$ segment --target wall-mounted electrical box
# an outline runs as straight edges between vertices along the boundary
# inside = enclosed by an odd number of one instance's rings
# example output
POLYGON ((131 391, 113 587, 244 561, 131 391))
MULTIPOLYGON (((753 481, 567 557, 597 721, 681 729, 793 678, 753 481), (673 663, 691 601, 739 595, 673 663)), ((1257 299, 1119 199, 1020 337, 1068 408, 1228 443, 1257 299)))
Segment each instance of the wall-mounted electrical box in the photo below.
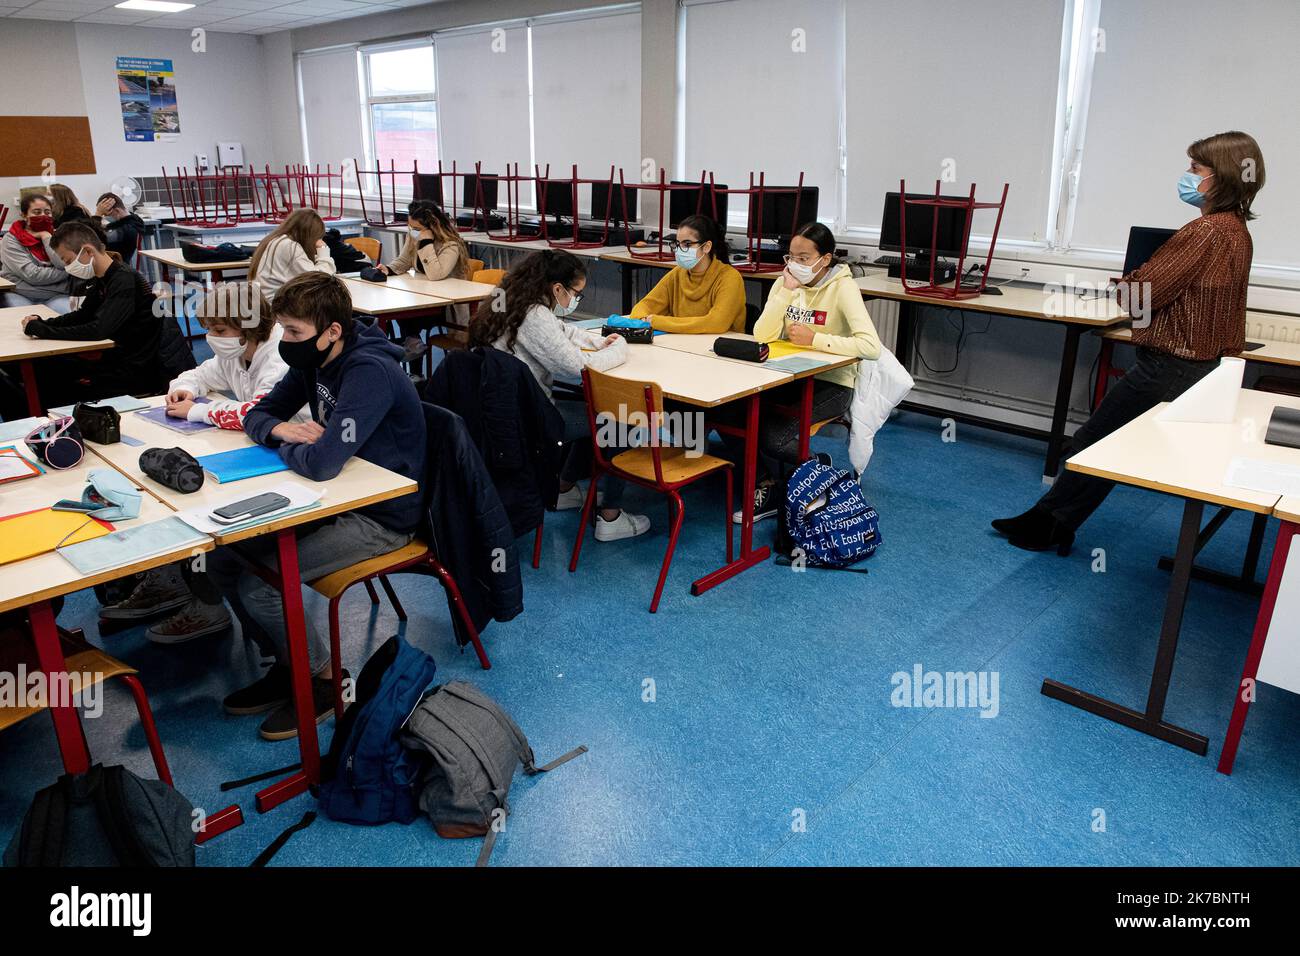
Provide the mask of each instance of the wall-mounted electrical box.
POLYGON ((218 167, 223 168, 244 166, 244 154, 242 143, 236 142, 219 142, 217 144, 218 167))

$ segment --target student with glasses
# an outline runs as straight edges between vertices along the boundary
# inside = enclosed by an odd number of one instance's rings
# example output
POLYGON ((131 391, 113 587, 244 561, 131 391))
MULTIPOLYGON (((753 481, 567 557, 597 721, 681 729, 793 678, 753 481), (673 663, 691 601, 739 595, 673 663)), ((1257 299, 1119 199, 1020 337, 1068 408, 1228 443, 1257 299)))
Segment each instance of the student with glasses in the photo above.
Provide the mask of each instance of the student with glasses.
MULTIPOLYGON (((544 250, 528 254, 507 273, 500 285, 504 310, 480 309, 469 326, 470 347, 494 347, 510 353, 526 364, 547 396, 553 400, 565 423, 564 441, 571 451, 561 471, 557 511, 582 507, 585 494, 575 479, 591 471, 584 452, 591 437, 587 408, 583 401, 556 401, 551 391, 555 377, 578 379, 586 366, 602 372, 625 363, 628 355, 626 339, 616 334, 603 338, 562 319, 576 311, 586 284, 586 272, 579 258, 563 250, 544 250)), ((625 482, 606 476, 597 511, 595 538, 602 542, 637 536, 649 530, 650 519, 619 508, 625 482)))
POLYGON ((743 278, 729 263, 729 251, 723 228, 714 220, 704 215, 692 215, 681 221, 671 245, 677 266, 668 271, 652 290, 632 308, 631 318, 649 319, 654 329, 667 332, 720 334, 731 331, 743 332, 745 324, 745 294, 743 278))

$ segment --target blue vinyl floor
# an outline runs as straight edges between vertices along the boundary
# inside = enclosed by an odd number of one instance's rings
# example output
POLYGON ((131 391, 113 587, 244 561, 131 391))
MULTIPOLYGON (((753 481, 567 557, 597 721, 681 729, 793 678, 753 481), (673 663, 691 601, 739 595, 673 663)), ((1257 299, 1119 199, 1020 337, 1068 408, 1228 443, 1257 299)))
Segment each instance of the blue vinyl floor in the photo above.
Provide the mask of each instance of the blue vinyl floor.
MULTIPOLYGON (((440 677, 473 680, 512 711, 542 761, 585 743, 591 751, 549 776, 515 778, 510 821, 493 855, 493 865, 1128 864, 1300 864, 1300 697, 1262 686, 1232 778, 1214 772, 1257 606, 1257 600, 1207 584, 1192 585, 1166 718, 1210 737, 1210 756, 1202 758, 1041 696, 1046 675, 1140 708, 1144 702, 1169 577, 1155 563, 1174 546, 1182 503, 1155 493, 1120 488, 1084 528, 1072 557, 1019 552, 991 533, 989 519, 1022 511, 1041 491, 1042 445, 965 426, 946 444, 936 419, 904 414, 882 431, 866 484, 885 538, 866 575, 760 566, 696 599, 688 583, 723 561, 721 492, 714 486, 687 492, 685 530, 658 615, 646 611, 666 538, 666 504, 632 488, 626 504, 653 517, 652 532, 634 541, 586 545, 577 574, 566 571, 577 513, 548 515, 542 569, 524 566, 525 613, 486 629, 491 671, 455 649, 442 592, 431 578, 394 579, 411 618, 405 636, 437 658, 440 677), (976 709, 894 707, 892 674, 922 670, 997 674, 997 716, 984 719, 976 709), (1092 570, 1097 548, 1105 550, 1105 573, 1092 570)), ((226 717, 219 700, 259 672, 254 654, 225 635, 168 648, 149 644, 138 629, 99 639, 92 595, 72 595, 61 618, 142 672, 179 789, 208 811, 241 800, 247 823, 198 850, 200 865, 244 865, 315 802, 305 795, 262 817, 252 808, 252 787, 221 795, 218 783, 293 762, 297 745, 260 741, 257 718, 226 717)), ((291 840, 272 865, 471 865, 480 841, 439 839, 426 822, 362 829, 322 819, 291 840)), ((41 715, 0 736, 0 840, 8 841, 33 793, 61 773, 50 722, 41 715)), ((86 732, 96 759, 153 774, 128 694, 114 689, 86 732)), ((359 587, 344 601, 346 664, 354 669, 399 626, 388 605, 373 609, 359 587)), ((1202 562, 1229 570, 1240 565, 1250 520, 1237 513, 1203 554, 1202 562)), ((818 438, 813 445, 846 465, 844 441, 818 438)), ((313 594, 307 608, 323 621, 323 605, 313 594)), ((1277 525, 1271 521, 1261 577, 1277 525)))

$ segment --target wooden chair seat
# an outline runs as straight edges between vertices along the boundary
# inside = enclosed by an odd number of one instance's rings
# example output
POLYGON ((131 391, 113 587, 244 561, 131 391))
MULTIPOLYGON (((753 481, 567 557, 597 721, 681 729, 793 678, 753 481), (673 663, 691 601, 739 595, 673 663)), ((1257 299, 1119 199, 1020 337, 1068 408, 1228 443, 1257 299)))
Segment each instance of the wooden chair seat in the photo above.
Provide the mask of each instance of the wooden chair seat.
POLYGON ((428 546, 423 542, 417 539, 395 551, 362 561, 310 582, 307 586, 328 599, 336 598, 354 584, 372 578, 397 566, 418 560, 428 554, 428 546))
POLYGON ((374 262, 379 263, 382 252, 381 242, 375 237, 351 237, 344 240, 346 244, 361 252, 374 262))
POLYGON ((471 280, 477 282, 495 285, 499 285, 506 273, 506 270, 500 269, 480 269, 471 273, 471 280))
MULTIPOLYGON (((123 675, 135 675, 137 670, 96 648, 88 648, 66 654, 66 671, 70 674, 93 675, 93 684, 99 684, 109 679, 123 675)), ((0 732, 46 709, 45 705, 33 706, 10 706, 0 705, 0 732)), ((26 662, 29 674, 39 669, 34 652, 26 662)))
MULTIPOLYGON (((694 479, 730 465, 726 460, 707 454, 687 458, 687 449, 674 447, 660 447, 663 480, 667 483, 676 484, 694 479)), ((657 481, 651 447, 629 449, 616 455, 611 460, 611 464, 618 469, 650 482, 657 481)))

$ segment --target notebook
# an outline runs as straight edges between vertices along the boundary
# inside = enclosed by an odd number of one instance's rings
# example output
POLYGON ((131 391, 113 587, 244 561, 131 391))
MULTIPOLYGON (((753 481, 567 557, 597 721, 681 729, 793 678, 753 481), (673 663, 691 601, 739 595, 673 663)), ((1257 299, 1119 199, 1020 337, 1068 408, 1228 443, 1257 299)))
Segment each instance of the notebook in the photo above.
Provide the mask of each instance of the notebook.
MULTIPOLYGON (((121 414, 135 411, 149 407, 148 402, 128 395, 125 395, 84 403, 94 407, 112 407, 121 414)), ((71 416, 75 405, 67 405, 49 409, 50 416, 71 416)))
POLYGON ((252 445, 244 448, 202 456, 196 459, 208 474, 219 483, 226 483, 278 472, 288 470, 287 466, 276 451, 261 445, 252 445))
POLYGON ((46 419, 39 417, 29 417, 0 423, 0 442, 10 442, 23 439, 40 425, 45 424, 46 419))
POLYGON ((0 448, 0 484, 40 475, 44 472, 39 466, 22 455, 14 448, 0 448))
POLYGON ((110 568, 124 566, 150 557, 209 542, 208 536, 198 532, 174 515, 159 520, 117 531, 92 540, 61 547, 57 551, 81 573, 88 575, 110 568))
MULTIPOLYGON (((175 431, 185 433, 204 430, 213 427, 215 427, 206 422, 196 422, 185 419, 168 416, 164 405, 135 412, 138 417, 175 431)), ((208 402, 207 398, 199 398, 194 401, 199 404, 208 402)))
POLYGON ((784 371, 794 374, 818 368, 828 363, 828 359, 792 355, 791 356, 773 361, 766 362, 762 367, 784 371))

